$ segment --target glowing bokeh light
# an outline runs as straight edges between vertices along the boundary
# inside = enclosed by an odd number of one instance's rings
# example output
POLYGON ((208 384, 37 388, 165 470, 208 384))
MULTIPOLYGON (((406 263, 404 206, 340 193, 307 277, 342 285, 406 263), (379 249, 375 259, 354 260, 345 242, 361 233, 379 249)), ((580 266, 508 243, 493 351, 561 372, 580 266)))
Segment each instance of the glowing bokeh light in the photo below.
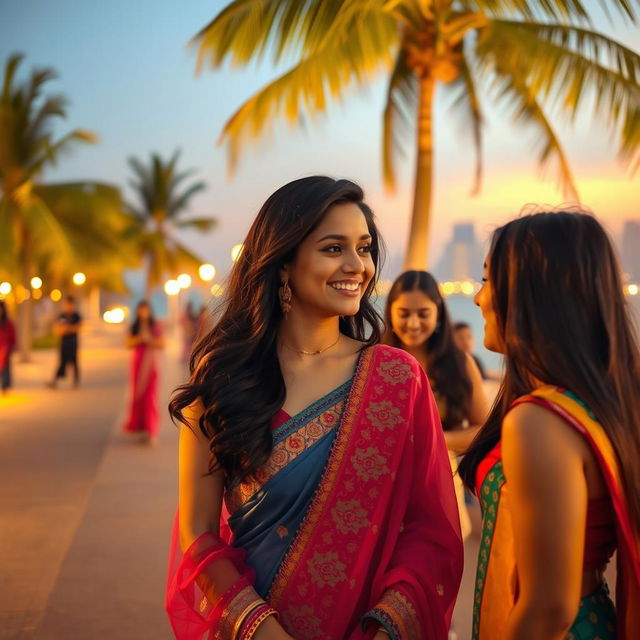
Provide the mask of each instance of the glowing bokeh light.
POLYGON ((210 291, 211 291, 212 296, 216 297, 220 297, 223 293, 223 287, 219 284, 213 284, 210 291))
POLYGON ((49 293, 50 298, 53 302, 57 302, 61 300, 62 296, 62 292, 58 289, 54 289, 49 293))
POLYGON ((12 292, 12 287, 10 283, 8 282, 3 282, 1 283, 0 284, 0 295, 6 296, 7 295, 12 292))
POLYGON ((629 295, 634 296, 638 295, 638 294, 640 290, 639 286, 636 284, 631 284, 627 286, 627 291, 629 295))
POLYGON ((206 282, 212 281, 216 274, 216 269, 212 264, 204 263, 199 268, 199 275, 202 280, 206 282))
POLYGON ((103 317, 104 321, 110 324, 119 324, 123 322, 125 318, 126 314, 125 309, 121 307, 118 307, 111 309, 104 312, 103 317))
POLYGON ((177 281, 181 289, 185 289, 191 286, 192 282, 191 276, 185 273, 182 274, 181 274, 177 277, 177 281))
POLYGON ((177 280, 171 279, 166 282, 164 286, 164 290, 167 295, 171 296, 175 296, 180 292, 181 288, 179 283, 177 280))
POLYGON ((86 280, 86 275, 82 272, 78 272, 73 275, 72 279, 74 284, 78 286, 85 284, 86 280))
POLYGON ((37 290, 41 288, 43 284, 42 278, 35 276, 30 280, 31 288, 37 290))

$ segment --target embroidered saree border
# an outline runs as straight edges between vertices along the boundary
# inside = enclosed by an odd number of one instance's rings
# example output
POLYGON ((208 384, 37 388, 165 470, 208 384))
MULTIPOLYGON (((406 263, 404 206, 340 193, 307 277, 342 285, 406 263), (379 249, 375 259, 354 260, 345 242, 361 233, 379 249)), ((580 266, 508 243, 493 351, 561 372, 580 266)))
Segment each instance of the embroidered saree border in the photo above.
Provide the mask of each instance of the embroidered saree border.
POLYGON ((338 425, 342 416, 346 402, 346 396, 351 384, 350 380, 333 391, 297 416, 288 421, 278 429, 286 427, 279 435, 280 440, 275 443, 269 459, 265 465, 257 472, 254 480, 237 484, 229 489, 226 495, 226 502, 228 510, 232 514, 241 507, 263 486, 296 458, 314 445, 338 425))
MULTIPOLYGON (((268 599, 281 612, 285 629, 292 629, 294 637, 306 640, 345 637, 348 631, 345 626, 354 613, 350 608, 362 573, 353 574, 362 546, 378 535, 376 508, 380 494, 380 477, 396 475, 391 470, 399 463, 400 445, 409 434, 401 425, 407 424, 412 384, 417 374, 411 364, 389 347, 373 347, 364 352, 354 381, 349 399, 318 489, 294 540, 271 586, 268 599), (393 399, 388 398, 389 386, 397 388, 392 390, 393 399)), ((423 638, 421 631, 416 631, 415 638, 423 638)), ((416 614, 415 625, 420 624, 416 614)))
POLYGON ((367 349, 360 356, 340 426, 317 490, 306 515, 292 543, 270 588, 267 600, 277 609, 285 589, 293 573, 296 569, 312 533, 320 518, 335 484, 337 475, 346 453, 348 444, 355 425, 355 419, 360 402, 369 379, 369 375, 374 359, 373 349, 367 349))
POLYGON ((489 560, 496 526, 501 489, 505 480, 502 468, 502 464, 499 459, 487 473, 480 488, 479 497, 483 507, 482 529, 476 574, 473 609, 472 639, 477 640, 480 636, 480 622, 482 607, 482 602, 487 575, 489 560))
POLYGON ((392 632, 392 640, 422 640, 421 629, 414 606, 404 594, 395 589, 388 589, 383 595, 380 602, 371 610, 372 617, 385 623, 383 626, 392 632))

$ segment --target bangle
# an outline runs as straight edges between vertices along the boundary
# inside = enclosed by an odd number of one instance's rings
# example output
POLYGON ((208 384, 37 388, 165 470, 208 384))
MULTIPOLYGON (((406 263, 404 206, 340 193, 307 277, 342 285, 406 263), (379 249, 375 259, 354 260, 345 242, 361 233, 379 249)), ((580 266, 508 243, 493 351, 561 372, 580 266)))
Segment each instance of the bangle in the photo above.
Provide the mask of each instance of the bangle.
POLYGON ((266 605, 265 601, 259 598, 250 603, 242 612, 236 620, 231 637, 235 639, 240 637, 239 632, 241 628, 254 611, 263 606, 266 605))
POLYGON ((259 626, 269 617, 273 615, 278 616, 277 611, 268 605, 266 604, 261 606, 252 613, 252 620, 248 620, 246 629, 242 629, 241 640, 251 640, 255 634, 259 626))

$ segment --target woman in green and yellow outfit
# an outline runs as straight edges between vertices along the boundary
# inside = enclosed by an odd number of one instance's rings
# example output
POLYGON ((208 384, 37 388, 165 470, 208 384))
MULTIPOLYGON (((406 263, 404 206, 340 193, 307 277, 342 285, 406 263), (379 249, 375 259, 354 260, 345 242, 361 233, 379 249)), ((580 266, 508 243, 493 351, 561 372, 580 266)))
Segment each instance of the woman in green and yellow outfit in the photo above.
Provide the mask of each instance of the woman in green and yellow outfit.
POLYGON ((473 640, 601 640, 638 638, 640 621, 640 354, 623 295, 619 266, 607 235, 593 216, 573 211, 522 216, 495 231, 485 267, 485 284, 476 297, 485 321, 485 347, 505 355, 505 377, 492 411, 461 464, 460 472, 468 487, 476 489, 483 511, 483 526, 476 581, 473 640), (617 549, 616 606, 611 600, 602 572, 617 549))

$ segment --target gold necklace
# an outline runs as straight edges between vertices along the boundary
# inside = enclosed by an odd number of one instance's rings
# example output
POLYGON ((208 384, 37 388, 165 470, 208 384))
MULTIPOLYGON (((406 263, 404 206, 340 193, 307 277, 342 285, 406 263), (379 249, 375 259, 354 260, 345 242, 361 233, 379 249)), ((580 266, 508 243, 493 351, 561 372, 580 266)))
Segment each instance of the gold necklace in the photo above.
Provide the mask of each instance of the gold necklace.
POLYGON ((320 354, 335 346, 338 342, 340 338, 340 334, 338 334, 337 340, 330 345, 326 347, 313 352, 309 351, 301 350, 296 349, 283 342, 284 346, 297 353, 303 355, 315 356, 320 354))

